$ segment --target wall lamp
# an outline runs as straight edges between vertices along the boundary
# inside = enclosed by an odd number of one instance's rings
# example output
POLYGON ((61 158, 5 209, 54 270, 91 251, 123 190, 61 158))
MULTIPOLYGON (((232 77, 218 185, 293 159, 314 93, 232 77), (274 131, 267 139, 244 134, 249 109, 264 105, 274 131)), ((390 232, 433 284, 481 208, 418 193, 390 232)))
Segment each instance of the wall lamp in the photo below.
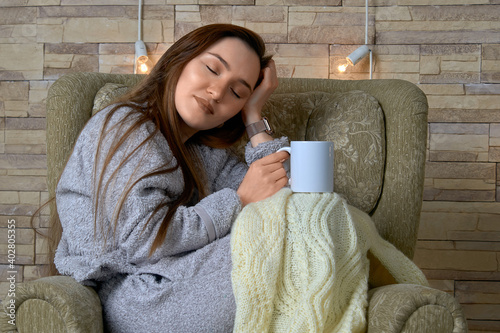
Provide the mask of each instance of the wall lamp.
POLYGON ((355 66, 358 62, 369 54, 370 56, 370 79, 372 79, 372 65, 373 61, 372 56, 372 50, 368 46, 368 0, 366 0, 365 3, 365 45, 360 46, 356 50, 346 57, 347 63, 344 63, 338 66, 338 70, 341 72, 345 72, 348 66, 355 66))
POLYGON ((142 40, 142 0, 139 0, 138 15, 138 39, 135 43, 135 47, 134 70, 134 74, 148 74, 151 70, 153 66, 151 61, 148 56, 145 44, 142 40))

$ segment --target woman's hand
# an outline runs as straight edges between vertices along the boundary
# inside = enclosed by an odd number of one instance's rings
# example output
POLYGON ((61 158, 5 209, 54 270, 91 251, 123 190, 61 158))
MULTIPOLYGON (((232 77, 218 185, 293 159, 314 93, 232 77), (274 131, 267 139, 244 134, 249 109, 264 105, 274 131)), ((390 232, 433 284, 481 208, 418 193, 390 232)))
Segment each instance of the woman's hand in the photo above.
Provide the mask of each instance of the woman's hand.
POLYGON ((272 60, 270 60, 267 66, 262 69, 262 76, 263 78, 261 82, 255 89, 244 106, 242 110, 242 116, 244 124, 247 125, 258 121, 262 119, 261 112, 264 105, 267 100, 278 86, 278 80, 276 70, 275 62, 272 60))
POLYGON ((286 185, 288 182, 288 177, 282 163, 289 158, 289 154, 285 151, 281 151, 269 155, 252 163, 237 191, 243 206, 243 207, 250 203, 259 201, 267 198, 273 195, 286 185))

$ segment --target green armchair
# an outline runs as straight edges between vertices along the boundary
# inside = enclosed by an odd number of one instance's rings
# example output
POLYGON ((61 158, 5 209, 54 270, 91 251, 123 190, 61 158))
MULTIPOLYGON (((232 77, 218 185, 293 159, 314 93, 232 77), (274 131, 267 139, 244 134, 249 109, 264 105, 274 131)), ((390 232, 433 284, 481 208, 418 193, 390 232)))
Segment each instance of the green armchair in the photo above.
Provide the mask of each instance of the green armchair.
MULTIPOLYGON (((286 135, 292 140, 330 140, 335 142, 335 192, 342 194, 350 203, 371 215, 381 236, 393 244, 411 259, 414 255, 422 200, 427 133, 427 100, 421 90, 411 83, 400 80, 368 80, 280 79, 280 85, 267 104, 264 112, 274 126, 277 135, 286 135)), ((94 112, 138 82, 142 76, 96 73, 76 73, 61 77, 51 86, 47 100, 47 135, 48 185, 50 196, 54 196, 56 183, 80 131, 94 112)), ((0 327, 3 332, 101 332, 103 328, 100 300, 92 288, 83 286, 68 276, 49 276, 18 286, 15 298, 16 312, 16 326, 9 325, 6 313, 0 319, 0 327)), ((468 327, 459 303, 449 294, 432 288, 415 285, 388 285, 371 289, 367 315, 369 332, 466 332, 468 327)), ((234 147, 237 154, 241 154, 243 141, 234 147)))

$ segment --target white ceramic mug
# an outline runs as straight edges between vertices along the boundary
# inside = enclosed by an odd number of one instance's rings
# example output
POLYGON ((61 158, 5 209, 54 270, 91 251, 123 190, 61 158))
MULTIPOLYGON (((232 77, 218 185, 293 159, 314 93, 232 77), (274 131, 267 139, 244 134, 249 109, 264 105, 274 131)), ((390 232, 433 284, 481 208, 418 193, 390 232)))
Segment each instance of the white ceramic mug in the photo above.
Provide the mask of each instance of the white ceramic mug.
POLYGON ((291 155, 290 160, 290 185, 293 192, 334 192, 334 146, 333 142, 327 141, 291 141, 291 147, 283 147, 277 151, 286 151, 291 155))

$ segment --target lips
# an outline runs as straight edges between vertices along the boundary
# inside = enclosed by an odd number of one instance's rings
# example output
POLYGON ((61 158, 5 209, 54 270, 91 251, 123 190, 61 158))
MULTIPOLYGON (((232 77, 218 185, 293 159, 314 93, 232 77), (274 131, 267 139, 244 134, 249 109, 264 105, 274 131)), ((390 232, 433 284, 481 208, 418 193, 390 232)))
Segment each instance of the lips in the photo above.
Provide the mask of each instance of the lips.
POLYGON ((210 114, 214 114, 214 110, 212 106, 209 102, 202 98, 195 96, 194 97, 200 107, 205 113, 210 114))

